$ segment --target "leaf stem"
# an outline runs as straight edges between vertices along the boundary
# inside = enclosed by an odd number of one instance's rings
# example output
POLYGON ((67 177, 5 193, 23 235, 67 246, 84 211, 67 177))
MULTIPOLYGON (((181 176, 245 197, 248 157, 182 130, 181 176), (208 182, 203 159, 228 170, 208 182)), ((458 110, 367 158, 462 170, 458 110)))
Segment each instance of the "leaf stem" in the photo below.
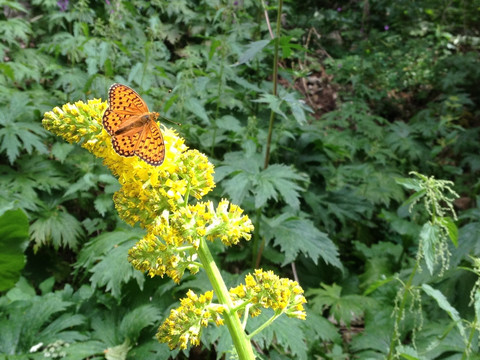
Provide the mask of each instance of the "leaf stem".
POLYGON ((251 339, 254 336, 259 333, 265 328, 269 326, 274 321, 283 313, 281 312, 279 313, 277 313, 274 315, 268 320, 263 324, 257 328, 257 329, 247 336, 249 338, 247 339, 251 339))

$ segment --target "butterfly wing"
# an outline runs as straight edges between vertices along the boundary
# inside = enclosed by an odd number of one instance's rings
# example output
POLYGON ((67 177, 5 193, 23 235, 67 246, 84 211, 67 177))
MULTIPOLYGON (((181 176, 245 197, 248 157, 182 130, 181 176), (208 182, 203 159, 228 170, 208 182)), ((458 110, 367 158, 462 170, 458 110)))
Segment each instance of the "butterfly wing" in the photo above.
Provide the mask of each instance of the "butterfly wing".
POLYGON ((120 155, 126 157, 130 157, 135 155, 135 150, 139 141, 142 132, 138 132, 134 134, 124 134, 115 136, 112 136, 112 144, 115 151, 120 155))
POLYGON ((158 124, 152 118, 146 125, 141 133, 135 150, 135 154, 141 159, 149 164, 154 166, 158 166, 162 164, 164 160, 165 156, 165 146, 162 134, 158 124))
POLYGON ((127 121, 133 116, 137 115, 141 115, 149 112, 148 107, 141 97, 132 89, 126 85, 118 84, 114 84, 109 88, 108 101, 109 105, 103 116, 103 126, 110 135, 114 135, 117 130, 127 121))

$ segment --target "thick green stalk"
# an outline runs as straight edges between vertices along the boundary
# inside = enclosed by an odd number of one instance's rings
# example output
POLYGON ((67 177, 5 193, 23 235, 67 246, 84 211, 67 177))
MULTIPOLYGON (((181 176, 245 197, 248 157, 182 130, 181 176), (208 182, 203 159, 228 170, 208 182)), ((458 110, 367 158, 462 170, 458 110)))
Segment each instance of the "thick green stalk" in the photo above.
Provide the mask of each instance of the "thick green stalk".
POLYGON ((205 239, 202 238, 197 252, 200 260, 216 294, 220 303, 225 307, 225 311, 223 314, 225 321, 240 360, 254 360, 255 358, 250 340, 247 337, 237 313, 233 309, 234 307, 227 288, 206 243, 205 239))

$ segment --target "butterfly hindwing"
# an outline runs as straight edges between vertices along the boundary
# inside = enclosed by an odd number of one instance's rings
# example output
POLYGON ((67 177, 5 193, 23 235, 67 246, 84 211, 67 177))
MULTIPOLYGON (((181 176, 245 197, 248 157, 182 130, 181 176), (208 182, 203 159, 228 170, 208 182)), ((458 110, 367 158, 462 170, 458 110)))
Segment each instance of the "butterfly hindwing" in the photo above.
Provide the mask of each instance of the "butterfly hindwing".
POLYGON ((132 135, 126 135, 112 136, 112 144, 115 151, 120 155, 126 157, 130 157, 135 155, 135 150, 140 138, 140 132, 132 135))
POLYGON ((162 164, 164 160, 165 156, 165 147, 163 137, 158 125, 154 120, 151 120, 144 129, 140 136, 139 143, 135 152, 140 158, 151 165, 158 166, 162 164))

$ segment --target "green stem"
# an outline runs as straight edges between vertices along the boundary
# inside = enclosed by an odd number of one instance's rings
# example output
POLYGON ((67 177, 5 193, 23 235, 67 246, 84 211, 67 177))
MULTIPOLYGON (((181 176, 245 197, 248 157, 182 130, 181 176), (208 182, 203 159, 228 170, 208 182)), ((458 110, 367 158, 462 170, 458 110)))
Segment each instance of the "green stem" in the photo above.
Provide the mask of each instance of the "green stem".
POLYGON ((274 315, 268 320, 254 331, 247 337, 250 339, 254 336, 259 333, 265 328, 275 321, 282 313, 281 312, 279 313, 274 315))
POLYGON ((395 347, 395 344, 398 338, 397 331, 399 331, 399 325, 402 319, 409 291, 411 287, 414 277, 419 266, 418 259, 413 269, 407 282, 404 286, 404 291, 402 299, 397 313, 395 317, 394 331, 391 340, 389 351, 387 358, 389 360, 393 359, 395 347))
MULTIPOLYGON (((212 138, 212 142, 211 146, 210 153, 213 158, 214 155, 214 150, 216 138, 217 130, 218 129, 216 124, 218 119, 219 112, 220 106, 220 100, 222 97, 223 81, 224 71, 225 57, 224 52, 222 49, 221 54, 222 58, 221 59, 220 65, 219 82, 217 92, 217 98, 215 114, 215 125, 212 138)), ((222 46, 223 50, 224 46, 222 46)))
MULTIPOLYGON (((274 51, 273 74, 273 95, 277 97, 278 75, 278 55, 280 32, 283 0, 279 0, 279 3, 277 13, 276 33, 274 41, 274 51)), ((270 158, 270 151, 275 115, 274 111, 272 109, 270 116, 269 127, 266 148, 265 158, 264 165, 265 170, 268 166, 270 158)))
POLYGON ((198 251, 199 260, 201 261, 208 277, 217 296, 220 303, 225 307, 225 311, 223 314, 225 321, 240 360, 254 360, 255 357, 251 343, 243 328, 237 313, 233 310, 234 306, 226 286, 204 238, 202 237, 198 251))
POLYGON ((468 343, 462 355, 462 360, 466 360, 470 354, 473 340, 475 332, 476 332, 477 316, 475 316, 474 320, 471 326, 470 334, 468 339, 468 343))
POLYGON ((258 257, 258 256, 260 249, 260 228, 261 212, 261 208, 257 208, 256 211, 255 221, 254 228, 252 247, 252 261, 251 266, 255 268, 257 267, 258 257))

